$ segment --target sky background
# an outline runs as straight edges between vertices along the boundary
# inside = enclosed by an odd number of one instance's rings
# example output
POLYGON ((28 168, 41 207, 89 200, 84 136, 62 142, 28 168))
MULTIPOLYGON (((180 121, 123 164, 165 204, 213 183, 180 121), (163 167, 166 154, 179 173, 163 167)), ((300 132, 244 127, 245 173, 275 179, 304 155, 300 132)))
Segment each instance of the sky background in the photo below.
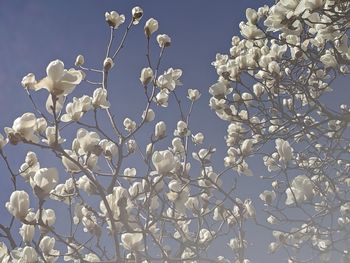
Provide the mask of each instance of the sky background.
MULTIPOLYGON (((196 132, 204 130, 207 145, 215 145, 220 149, 214 158, 221 166, 225 151, 224 137, 226 133, 227 123, 220 121, 208 107, 209 100, 208 87, 216 81, 217 76, 214 68, 210 65, 218 52, 227 53, 231 45, 231 37, 239 32, 238 23, 245 19, 245 9, 249 7, 256 8, 265 4, 271 5, 275 1, 259 0, 197 0, 179 1, 157 0, 137 1, 121 0, 117 1, 97 0, 24 1, 12 0, 0 0, 0 127, 11 126, 14 119, 25 112, 32 111, 30 102, 20 84, 22 77, 31 71, 39 78, 44 77, 47 64, 54 59, 62 59, 67 69, 73 66, 77 54, 84 54, 87 66, 99 68, 102 62, 109 37, 109 28, 105 22, 104 13, 113 10, 126 15, 128 21, 132 7, 139 5, 144 9, 144 16, 140 24, 132 30, 111 74, 109 97, 112 105, 112 112, 117 114, 121 120, 128 115, 137 121, 144 106, 144 96, 138 80, 141 69, 147 65, 145 53, 146 43, 143 31, 144 22, 151 17, 157 18, 160 25, 158 33, 167 33, 172 39, 171 47, 166 50, 161 71, 171 67, 183 69, 182 81, 185 88, 197 88, 203 94, 195 109, 192 122, 196 132)), ((281 262, 277 259, 269 257, 265 252, 268 243, 262 244, 265 240, 272 240, 270 232, 255 228, 247 233, 254 248, 251 252, 252 262, 281 262)), ((268 184, 258 178, 261 170, 259 165, 255 165, 252 170, 256 173, 254 178, 241 177, 238 192, 243 199, 252 196, 256 198, 268 184)), ((23 163, 27 147, 7 146, 6 151, 15 170, 23 163)), ((0 203, 4 204, 8 199, 11 192, 9 176, 2 161, 0 167, 2 179, 0 189, 0 203)), ((160 109, 158 119, 178 119, 178 112, 160 109)), ((75 95, 92 94, 93 88, 85 83, 77 87, 75 95)), ((55 163, 51 155, 41 155, 40 161, 44 167, 55 163)), ((8 220, 8 215, 2 204, 0 208, 0 222, 8 220)), ((36 99, 40 105, 46 100, 46 92, 38 92, 36 99)), ((153 39, 152 55, 160 51, 153 39)), ((117 41, 120 40, 124 27, 117 31, 117 41)), ((91 75, 88 80, 98 80, 98 76, 91 75)), ((185 89, 179 91, 184 97, 185 89)))

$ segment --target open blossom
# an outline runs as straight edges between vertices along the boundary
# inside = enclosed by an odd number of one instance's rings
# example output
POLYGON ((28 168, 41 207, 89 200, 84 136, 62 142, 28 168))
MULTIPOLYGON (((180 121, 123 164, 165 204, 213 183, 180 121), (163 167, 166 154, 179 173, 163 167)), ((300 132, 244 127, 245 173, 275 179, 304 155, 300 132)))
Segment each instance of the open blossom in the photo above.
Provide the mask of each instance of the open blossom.
POLYGON ((135 251, 140 251, 144 250, 143 245, 143 234, 141 233, 125 233, 121 235, 121 240, 124 247, 125 248, 128 250, 135 251))
POLYGON ((133 24, 136 25, 138 24, 141 19, 143 15, 143 11, 141 7, 137 6, 133 8, 132 11, 133 24))
POLYGON ((161 89, 165 89, 168 91, 172 91, 174 90, 176 86, 182 85, 182 84, 179 79, 182 75, 182 71, 181 69, 177 69, 169 68, 164 74, 159 76, 157 82, 157 86, 161 89))
POLYGON ((11 143, 15 144, 21 140, 24 139, 28 141, 37 142, 38 142, 39 138, 35 135, 36 125, 36 118, 34 114, 32 113, 25 113, 20 117, 16 118, 13 124, 12 128, 5 127, 5 131, 11 143))
POLYGON ((190 132, 188 129, 187 123, 183 121, 178 121, 177 125, 177 129, 174 132, 174 136, 178 136, 180 137, 187 136, 191 133, 190 132))
POLYGON ((126 131, 130 132, 130 133, 136 129, 136 122, 131 120, 130 118, 125 118, 123 122, 123 124, 125 128, 126 131))
POLYGON ((195 101, 198 100, 201 95, 200 92, 196 89, 188 89, 188 97, 191 101, 195 101))
POLYGON ((157 41, 160 47, 162 48, 170 46, 171 42, 171 38, 167 35, 165 34, 161 34, 157 36, 157 41))
POLYGON ((166 107, 168 106, 168 102, 169 96, 168 91, 165 89, 162 90, 157 94, 155 99, 158 105, 163 106, 161 107, 166 107))
POLYGON ((105 15, 106 22, 107 22, 109 26, 114 28, 115 29, 116 29, 122 24, 125 22, 125 16, 123 15, 119 15, 116 11, 112 11, 110 12, 106 12, 105 15))
POLYGON ((61 121, 65 122, 74 121, 79 121, 79 120, 83 115, 86 112, 92 108, 92 101, 91 97, 85 95, 80 98, 76 98, 76 97, 73 98, 73 102, 68 103, 66 107, 66 114, 61 115, 61 121))
POLYGON ((99 146, 101 146, 104 155, 109 158, 113 158, 117 156, 119 152, 117 145, 113 142, 106 140, 108 139, 104 139, 100 141, 99 146))
POLYGON ((37 171, 33 177, 34 178, 30 178, 30 183, 36 195, 40 198, 44 198, 49 195, 50 192, 54 189, 57 184, 59 179, 58 172, 56 168, 42 168, 37 171))
POLYGON ((29 196, 26 192, 22 190, 23 191, 16 190, 11 194, 9 202, 7 202, 5 206, 10 213, 12 215, 18 219, 24 219, 28 213, 29 205, 29 196))
POLYGON ((309 200, 314 196, 314 192, 313 191, 314 186, 313 182, 306 176, 304 175, 300 175, 296 177, 295 177, 292 182, 290 187, 287 188, 286 193, 287 197, 286 202, 285 200, 286 205, 291 205, 295 203, 301 203, 309 200))
POLYGON ((141 72, 140 80, 143 85, 146 86, 153 78, 153 72, 152 68, 148 67, 147 68, 143 68, 141 72))
POLYGON ((175 159, 173 153, 168 150, 163 150, 165 151, 155 151, 152 156, 152 162, 156 169, 159 174, 165 174, 171 171, 175 166, 175 159))
POLYGON ((103 109, 106 109, 110 107, 110 104, 108 100, 107 102, 107 90, 101 87, 97 89, 96 89, 93 94, 92 101, 92 106, 93 104, 94 108, 98 108, 99 107, 103 109))
POLYGON ((93 152, 100 141, 100 139, 99 135, 95 132, 89 132, 86 130, 82 128, 80 128, 77 132, 77 140, 83 155, 83 153, 93 152))
POLYGON ((90 195, 97 193, 96 187, 94 183, 85 175, 84 175, 78 179, 76 183, 78 188, 84 191, 90 195))
POLYGON ((55 60, 50 62, 46 69, 47 75, 45 78, 41 79, 38 83, 34 85, 34 90, 38 90, 44 88, 48 90, 52 94, 57 95, 55 96, 62 95, 67 95, 71 93, 74 89, 83 79, 83 75, 81 71, 72 69, 68 70, 64 69, 64 63, 59 60, 55 60))
POLYGON ((145 24, 144 30, 147 37, 150 37, 154 32, 158 30, 159 25, 157 20, 153 18, 150 18, 145 24))

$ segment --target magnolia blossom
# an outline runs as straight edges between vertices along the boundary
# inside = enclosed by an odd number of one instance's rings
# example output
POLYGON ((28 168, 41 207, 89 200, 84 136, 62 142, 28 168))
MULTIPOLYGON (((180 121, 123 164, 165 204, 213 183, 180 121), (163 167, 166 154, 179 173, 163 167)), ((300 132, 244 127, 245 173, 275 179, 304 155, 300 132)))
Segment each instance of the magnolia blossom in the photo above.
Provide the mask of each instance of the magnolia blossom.
POLYGON ((10 128, 6 127, 5 130, 10 142, 14 144, 23 139, 28 140, 26 141, 38 142, 39 138, 37 137, 35 133, 36 124, 36 118, 34 114, 32 113, 25 113, 20 117, 16 118, 13 124, 12 128, 10 128))
POLYGON ((156 139, 160 139, 164 137, 165 137, 166 131, 166 125, 164 121, 162 121, 158 122, 155 126, 155 128, 154 135, 156 139))
POLYGON ((295 177, 292 182, 290 187, 287 188, 286 193, 287 197, 286 202, 285 200, 286 205, 291 205, 295 203, 301 203, 309 200, 314 196, 314 192, 313 191, 314 185, 310 179, 306 176, 304 175, 300 175, 296 177, 295 177))
POLYGON ((136 25, 138 24, 143 15, 143 11, 141 7, 137 6, 133 8, 132 11, 133 24, 136 25))
POLYGON ((282 139, 276 139, 276 148, 278 153, 280 157, 280 161, 281 161, 286 164, 291 160, 292 160, 293 156, 293 148, 289 145, 288 141, 286 141, 282 139))
POLYGON ((128 140, 128 142, 126 144, 128 152, 131 153, 135 152, 136 148, 137 148, 137 144, 135 140, 128 140))
POLYGON ((98 193, 95 185, 86 175, 84 175, 78 179, 76 183, 78 188, 84 191, 90 195, 98 193))
POLYGON ((130 133, 136 129, 136 122, 131 120, 130 118, 125 118, 123 122, 123 124, 125 128, 125 130, 129 132, 130 133))
POLYGON ((29 196, 26 192, 22 190, 23 191, 16 190, 11 194, 9 202, 7 202, 5 206, 10 213, 12 215, 18 219, 23 219, 27 216, 29 207, 29 196))
POLYGON ((57 142, 56 140, 56 127, 47 127, 46 130, 46 139, 42 139, 42 143, 43 142, 51 146, 55 145, 57 143, 57 144, 61 144, 65 142, 65 139, 61 138, 58 130, 57 133, 57 142))
POLYGON ((177 122, 177 128, 174 132, 174 136, 181 136, 179 137, 187 136, 191 133, 190 132, 188 129, 187 123, 181 120, 177 122))
POLYGON ((28 73, 27 75, 22 78, 21 84, 24 88, 31 89, 35 89, 35 84, 37 84, 37 81, 34 74, 32 73, 28 73))
POLYGON ((23 224, 19 231, 20 234, 24 243, 29 244, 30 244, 34 236, 35 232, 35 227, 36 226, 32 225, 23 224))
POLYGON ((191 101, 195 101, 199 99, 201 95, 199 91, 196 89, 188 89, 188 97, 191 101))
POLYGON ((152 162, 156 169, 159 174, 165 174, 171 171, 175 166, 175 159, 173 153, 168 150, 163 150, 165 151, 155 151, 152 156, 152 162))
POLYGON ((34 86, 34 90, 38 90, 44 88, 48 90, 52 94, 57 95, 55 96, 62 95, 67 95, 71 93, 74 89, 83 79, 83 75, 81 71, 72 69, 68 70, 64 69, 64 63, 59 60, 55 60, 50 62, 46 70, 47 76, 39 81, 34 86))
POLYGON ((161 34, 157 36, 157 41, 160 47, 163 48, 170 46, 171 42, 171 38, 167 35, 165 34, 161 34))
POLYGON ((156 31, 158 30, 158 21, 156 19, 152 18, 150 18, 150 19, 146 21, 144 29, 146 36, 149 37, 156 31))
POLYGON ((106 12, 105 15, 106 22, 107 22, 109 26, 114 28, 115 29, 116 29, 122 24, 125 22, 125 16, 123 15, 119 15, 116 11, 112 11, 110 12, 106 12))
POLYGON ((161 90, 156 96, 155 99, 158 105, 162 106, 163 107, 167 107, 168 105, 169 94, 168 93, 166 89, 161 90))
POLYGON ((35 248, 34 248, 30 246, 24 246, 26 247, 22 248, 15 249, 11 251, 11 255, 13 259, 13 262, 17 262, 22 263, 20 262, 31 263, 37 263, 38 261, 38 256, 36 251, 35 248))
POLYGON ((100 142, 100 138, 98 134, 95 132, 89 132, 86 130, 82 128, 80 128, 77 132, 77 141, 79 142, 80 150, 84 153, 94 152, 94 151, 99 143, 100 142))
POLYGON ((125 233, 121 235, 122 246, 123 245, 125 249, 133 251, 142 251, 144 250, 143 243, 143 234, 141 233, 125 233))
POLYGON ((30 183, 36 195, 40 198, 44 198, 49 195, 50 192, 54 189, 58 182, 59 176, 58 177, 58 172, 56 168, 40 168, 35 174, 33 178, 30 178, 30 183))
POLYGON ((203 133, 200 132, 194 135, 192 135, 192 141, 196 144, 202 144, 204 139, 204 137, 203 133))
POLYGON ((147 111, 147 115, 144 110, 144 113, 143 111, 142 117, 145 121, 146 122, 150 122, 154 120, 155 116, 155 114, 153 110, 152 109, 148 109, 147 111))
POLYGON ((148 67, 147 68, 143 68, 141 72, 140 80, 143 85, 146 86, 153 78, 153 72, 152 68, 148 67))
POLYGON ((126 168, 123 173, 124 176, 128 178, 126 179, 131 179, 135 178, 136 174, 137 174, 137 170, 134 168, 126 168))
POLYGON ((179 80, 182 74, 182 70, 181 69, 177 69, 169 68, 164 74, 159 76, 157 80, 157 86, 161 89, 165 89, 169 91, 173 91, 174 90, 176 86, 182 85, 183 84, 179 80))
POLYGON ((108 139, 104 139, 99 142, 99 147, 100 145, 102 149, 104 154, 107 158, 116 158, 114 157, 118 156, 119 151, 117 146, 116 144, 112 142, 107 140, 108 139))
POLYGON ((94 108, 98 108, 106 109, 110 107, 110 104, 108 100, 107 102, 107 90, 101 87, 95 90, 94 91, 92 99, 92 104, 94 108))
POLYGON ((272 204, 272 203, 276 197, 276 195, 274 191, 270 191, 266 190, 264 192, 259 195, 259 198, 267 204, 269 205, 272 204))
POLYGON ((61 115, 61 121, 65 122, 74 121, 79 121, 79 120, 83 115, 86 112, 92 108, 92 101, 91 97, 85 95, 80 98, 76 98, 76 97, 73 98, 73 102, 68 103, 66 107, 66 114, 61 115))
POLYGON ((99 262, 101 261, 99 257, 95 254, 91 253, 89 253, 84 256, 84 260, 88 262, 99 262))
POLYGON ((109 71, 114 65, 114 62, 112 58, 108 57, 103 61, 103 67, 105 71, 109 71))

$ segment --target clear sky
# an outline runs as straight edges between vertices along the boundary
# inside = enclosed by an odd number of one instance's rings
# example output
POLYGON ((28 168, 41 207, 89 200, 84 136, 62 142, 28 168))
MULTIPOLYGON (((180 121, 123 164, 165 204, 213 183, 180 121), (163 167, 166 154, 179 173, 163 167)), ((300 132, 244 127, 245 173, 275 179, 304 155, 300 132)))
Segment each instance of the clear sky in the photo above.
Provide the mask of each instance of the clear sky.
MULTIPOLYGON (((153 16, 160 22, 159 33, 165 33, 172 37, 172 44, 165 54, 163 70, 169 67, 184 69, 182 80, 185 88, 198 88, 203 94, 198 106, 195 110, 193 124, 202 127, 211 144, 223 147, 227 124, 217 119, 214 113, 208 107, 209 98, 208 87, 216 81, 217 75, 210 63, 214 60, 216 52, 228 53, 232 36, 239 33, 238 23, 245 18, 245 9, 249 7, 258 7, 266 4, 270 5, 275 1, 267 0, 150 0, 145 1, 123 0, 116 1, 98 0, 35 0, 31 1, 9 0, 0 0, 0 127, 11 126, 14 119, 24 113, 31 110, 29 101, 20 84, 21 78, 29 72, 34 72, 38 79, 44 76, 47 63, 55 59, 60 59, 65 62, 66 68, 73 67, 76 54, 84 54, 88 66, 99 67, 105 52, 109 31, 104 18, 104 12, 115 10, 129 18, 132 7, 139 5, 144 9, 144 17, 140 25, 131 32, 126 46, 116 63, 116 70, 111 73, 112 91, 110 95, 113 111, 123 114, 128 112, 132 115, 140 113, 142 90, 138 90, 138 79, 140 71, 146 64, 145 50, 146 44, 143 32, 144 21, 153 16), (131 99, 120 100, 120 96, 126 97, 131 99), (116 106, 113 101, 119 101, 116 106)), ((271 234, 265 231, 255 230, 249 234, 255 250, 252 258, 257 262, 280 262, 271 260, 267 261, 266 250, 267 245, 258 244, 263 238, 254 235, 265 235, 269 240, 271 234)), ((256 197, 264 188, 264 182, 251 178, 243 178, 239 191, 243 198, 247 198, 253 191, 256 197)), ((0 162, 2 181, 0 196, 0 203, 3 204, 9 197, 10 181, 3 162, 0 162)), ((14 167, 18 167, 23 161, 25 153, 10 146, 6 150, 14 167)), ((92 87, 82 83, 77 90, 77 94, 91 93, 92 87)), ((42 104, 46 98, 42 92, 37 98, 42 104)), ((4 217, 5 209, 0 207, 0 222, 4 217)), ((217 158, 221 166, 224 152, 222 151, 217 158)), ((165 118, 170 113, 160 112, 165 118)), ((45 167, 45 157, 49 163, 50 158, 43 156, 45 167)))

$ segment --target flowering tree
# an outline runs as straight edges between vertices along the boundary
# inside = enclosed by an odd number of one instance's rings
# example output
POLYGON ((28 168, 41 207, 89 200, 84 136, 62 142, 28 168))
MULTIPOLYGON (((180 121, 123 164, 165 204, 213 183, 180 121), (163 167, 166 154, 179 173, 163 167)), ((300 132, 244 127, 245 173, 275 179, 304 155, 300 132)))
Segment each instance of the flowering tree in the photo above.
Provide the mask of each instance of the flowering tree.
POLYGON ((350 3, 343 0, 280 0, 272 7, 264 6, 257 10, 246 9, 247 22, 240 23, 242 39, 234 35, 229 55, 218 54, 213 64, 219 76, 217 82, 210 87, 210 106, 221 119, 228 122, 226 141, 228 149, 224 162, 226 168, 220 171, 210 160, 216 149, 205 145, 203 132, 196 133, 190 124, 192 111, 201 95, 198 90, 188 89, 187 106, 176 94, 182 73, 180 69, 169 68, 163 71, 162 58, 171 45, 171 38, 163 33, 156 36, 160 54, 156 57, 149 52, 159 25, 156 19, 150 18, 144 25, 147 62, 140 74, 140 84, 145 96, 145 105, 139 123, 128 117, 121 121, 112 113, 109 97, 109 75, 131 29, 140 23, 144 11, 139 7, 133 8, 130 20, 118 45, 114 49, 115 35, 125 22, 125 16, 114 11, 104 14, 110 30, 110 37, 101 69, 86 67, 83 55, 76 56, 75 69, 66 69, 61 60, 51 61, 46 69, 46 76, 38 81, 32 72, 23 78, 22 84, 33 107, 33 112, 28 112, 15 119, 11 128, 5 127, 6 137, 0 135, 0 154, 12 179, 13 191, 5 205, 12 218, 8 224, 1 223, 0 262, 158 262, 226 262, 249 263, 249 241, 246 237, 247 225, 252 223, 272 231, 275 240, 266 246, 271 253, 284 249, 288 262, 309 262, 317 258, 323 262, 329 262, 332 256, 349 263, 348 251, 350 244, 349 154, 348 125, 350 113, 346 104, 334 109, 325 102, 338 75, 347 75, 350 58, 347 33, 349 22, 350 3), (258 195, 265 206, 266 224, 256 214, 252 199, 241 200, 237 196, 238 175, 254 176, 249 164, 253 158, 262 160, 270 174, 264 178, 271 181, 272 188, 258 195), (157 109, 168 107, 169 97, 173 97, 181 114, 174 131, 167 130, 168 121, 155 121, 157 109), (18 148, 23 143, 30 148, 21 167, 13 168, 6 154, 6 143, 18 148), (36 151, 53 152, 57 159, 57 167, 48 168, 39 161, 36 151), (94 87, 93 94, 75 97, 70 96, 83 82, 94 87), (41 89, 47 89, 48 96, 45 108, 35 102, 35 93, 41 89), (18 186, 19 179, 26 182, 29 187, 20 190, 18 186), (224 244, 229 252, 212 250, 217 246, 224 244), (72 129, 76 137, 70 141, 67 135, 72 129), (96 82, 89 80, 93 73, 101 79, 96 82), (151 135, 144 132, 151 124, 154 130, 151 135), (65 226, 59 226, 58 220, 66 220, 65 226), (110 127, 106 129, 102 123, 107 120, 110 127), (135 155, 141 162, 135 166, 135 155))

